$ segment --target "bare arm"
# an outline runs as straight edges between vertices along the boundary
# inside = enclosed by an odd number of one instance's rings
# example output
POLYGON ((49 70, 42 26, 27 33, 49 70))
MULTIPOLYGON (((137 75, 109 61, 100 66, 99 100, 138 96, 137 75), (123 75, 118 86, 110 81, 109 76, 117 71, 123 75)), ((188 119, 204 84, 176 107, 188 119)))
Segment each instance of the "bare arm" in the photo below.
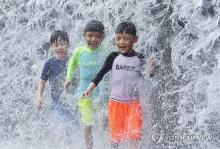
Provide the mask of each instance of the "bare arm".
POLYGON ((37 104, 39 110, 42 106, 43 100, 43 93, 45 88, 46 80, 43 80, 41 79, 38 84, 38 89, 37 104))
POLYGON ((67 74, 66 79, 64 83, 64 88, 65 92, 67 92, 68 94, 69 90, 68 92, 70 84, 70 83, 72 79, 72 77, 77 65, 78 65, 79 61, 80 53, 84 50, 81 48, 78 48, 74 49, 74 51, 68 63, 67 70, 67 74))
POLYGON ((90 96, 93 90, 96 86, 97 85, 93 82, 92 81, 86 91, 82 94, 83 97, 88 96, 90 96))

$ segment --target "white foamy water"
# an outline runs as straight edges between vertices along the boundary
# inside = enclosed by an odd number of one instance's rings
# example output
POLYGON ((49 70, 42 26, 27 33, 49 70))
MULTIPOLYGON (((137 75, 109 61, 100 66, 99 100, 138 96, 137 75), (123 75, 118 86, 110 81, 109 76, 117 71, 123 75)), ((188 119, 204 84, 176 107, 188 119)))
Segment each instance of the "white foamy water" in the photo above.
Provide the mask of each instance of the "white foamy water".
MULTIPOLYGON (((168 76, 158 77, 151 79, 147 77, 142 81, 142 99, 144 115, 143 138, 140 142, 140 148, 165 149, 181 148, 188 149, 216 149, 220 147, 219 139, 205 140, 200 139, 196 141, 186 140, 179 141, 170 139, 164 140, 167 132, 156 129, 159 127, 167 130, 174 130, 174 135, 195 135, 199 136, 203 135, 216 136, 220 134, 220 114, 219 110, 220 104, 220 25, 219 0, 213 0, 215 16, 203 16, 201 7, 204 3, 199 0, 165 0, 159 4, 154 0, 73 0, 0 0, 0 77, 0 149, 46 149, 67 148, 80 149, 84 147, 83 132, 83 128, 75 123, 75 125, 69 124, 60 127, 71 127, 69 134, 59 139, 57 125, 53 120, 49 109, 50 105, 49 89, 49 85, 47 85, 44 99, 45 103, 42 111, 37 111, 36 106, 36 96, 37 84, 44 61, 50 56, 51 50, 47 53, 45 49, 48 49, 46 44, 49 40, 50 34, 57 29, 64 29, 69 32, 71 46, 68 53, 72 53, 72 49, 83 43, 82 31, 85 24, 88 20, 95 19, 102 20, 106 28, 106 42, 114 43, 114 30, 117 24, 126 20, 131 20, 137 25, 139 40, 135 47, 137 51, 141 51, 148 56, 156 55, 159 64, 164 62, 160 59, 164 53, 163 48, 153 54, 152 47, 156 47, 158 37, 162 28, 167 28, 162 24, 168 19, 172 20, 172 36, 162 38, 171 45, 171 65, 173 69, 173 73, 168 76), (167 127, 172 120, 172 116, 177 116, 177 122, 172 129, 167 129, 167 127), (164 135, 159 140, 151 139, 155 132, 164 135), (170 113, 166 113, 166 109, 170 109, 173 106, 177 107, 175 111, 170 113), (165 17, 169 10, 169 5, 173 11, 167 18, 165 17), (161 84, 162 80, 166 80, 163 88, 156 88, 161 84), (154 113, 159 113, 156 111, 161 111, 158 117, 154 117, 154 113), (160 103, 154 102, 156 98, 161 98, 160 103), (150 94, 155 94, 154 99, 150 99, 150 94), (174 99, 172 95, 176 94, 174 99)), ((94 148, 110 148, 108 135, 104 132, 97 131, 94 135, 94 148)), ((71 95, 67 96, 68 101, 71 109, 76 109, 75 97, 71 95)), ((160 69, 166 69, 165 66, 160 69)), ((170 33, 164 32, 165 35, 170 33)))

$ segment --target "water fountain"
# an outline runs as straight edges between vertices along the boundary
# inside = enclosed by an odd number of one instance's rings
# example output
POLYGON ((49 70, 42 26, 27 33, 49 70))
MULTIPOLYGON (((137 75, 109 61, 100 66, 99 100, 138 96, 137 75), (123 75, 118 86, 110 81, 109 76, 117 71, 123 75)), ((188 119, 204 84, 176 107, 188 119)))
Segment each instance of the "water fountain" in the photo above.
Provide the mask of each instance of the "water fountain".
MULTIPOLYGON (((71 45, 68 53, 72 53, 72 49, 83 43, 82 32, 84 25, 88 20, 95 19, 101 20, 105 24, 106 30, 106 42, 111 42, 114 46, 114 30, 116 25, 121 21, 130 20, 136 24, 139 32, 139 40, 135 47, 139 51, 143 53, 148 57, 154 56, 160 65, 160 70, 158 75, 152 79, 145 77, 142 86, 142 97, 143 109, 145 117, 143 133, 143 138, 140 144, 140 148, 165 149, 172 149, 176 148, 191 149, 199 148, 212 149, 217 149, 220 145, 220 126, 219 108, 220 104, 218 100, 220 96, 220 69, 219 65, 220 59, 220 5, 218 0, 147 0, 128 0, 124 1, 112 0, 52 0, 0 0, 0 52, 1 50, 0 59, 0 93, 1 97, 0 104, 0 148, 9 149, 17 149, 28 148, 33 149, 40 148, 44 149, 53 148, 74 148, 78 149, 83 148, 82 135, 77 126, 76 130, 68 137, 64 138, 63 145, 54 141, 55 137, 54 130, 55 125, 51 120, 49 108, 50 104, 49 91, 45 95, 45 106, 43 110, 39 112, 36 108, 36 94, 37 84, 42 66, 45 60, 52 54, 48 43, 51 32, 57 29, 63 29, 69 32, 71 45), (186 139, 182 136, 193 136, 197 136, 197 140, 190 138, 186 139), (202 135, 211 136, 211 140, 201 138, 202 135)), ((107 136, 100 144, 100 136, 95 136, 95 148, 102 148, 109 145, 107 136)), ((70 102, 76 98, 67 96, 70 102)))

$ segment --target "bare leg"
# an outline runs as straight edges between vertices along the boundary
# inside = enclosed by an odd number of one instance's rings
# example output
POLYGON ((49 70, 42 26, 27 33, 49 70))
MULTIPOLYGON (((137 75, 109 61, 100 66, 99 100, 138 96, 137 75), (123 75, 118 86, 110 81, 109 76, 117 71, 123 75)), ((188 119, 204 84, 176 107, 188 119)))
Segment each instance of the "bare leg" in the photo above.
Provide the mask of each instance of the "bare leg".
POLYGON ((131 149, 137 149, 138 144, 139 140, 140 139, 131 139, 130 141, 129 139, 131 149))
POLYGON ((111 148, 114 149, 118 149, 119 147, 119 141, 117 142, 113 142, 112 140, 111 144, 111 148))
POLYGON ((93 142, 92 138, 93 140, 92 135, 92 126, 85 126, 84 130, 84 134, 86 146, 87 149, 92 149, 93 147, 93 142))

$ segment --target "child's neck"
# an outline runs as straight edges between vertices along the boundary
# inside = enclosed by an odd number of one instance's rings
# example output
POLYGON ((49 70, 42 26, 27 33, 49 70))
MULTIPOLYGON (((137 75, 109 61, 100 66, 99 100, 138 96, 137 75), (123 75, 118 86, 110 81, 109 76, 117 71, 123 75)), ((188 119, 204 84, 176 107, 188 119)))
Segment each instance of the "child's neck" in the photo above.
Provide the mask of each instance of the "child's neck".
POLYGON ((85 46, 93 51, 94 51, 99 48, 97 47, 98 48, 93 48, 87 45, 85 46))
POLYGON ((60 60, 64 60, 66 57, 66 55, 56 55, 56 58, 60 60))
POLYGON ((128 53, 128 54, 133 52, 135 50, 131 49, 127 51, 120 51, 120 53, 124 54, 128 53))

